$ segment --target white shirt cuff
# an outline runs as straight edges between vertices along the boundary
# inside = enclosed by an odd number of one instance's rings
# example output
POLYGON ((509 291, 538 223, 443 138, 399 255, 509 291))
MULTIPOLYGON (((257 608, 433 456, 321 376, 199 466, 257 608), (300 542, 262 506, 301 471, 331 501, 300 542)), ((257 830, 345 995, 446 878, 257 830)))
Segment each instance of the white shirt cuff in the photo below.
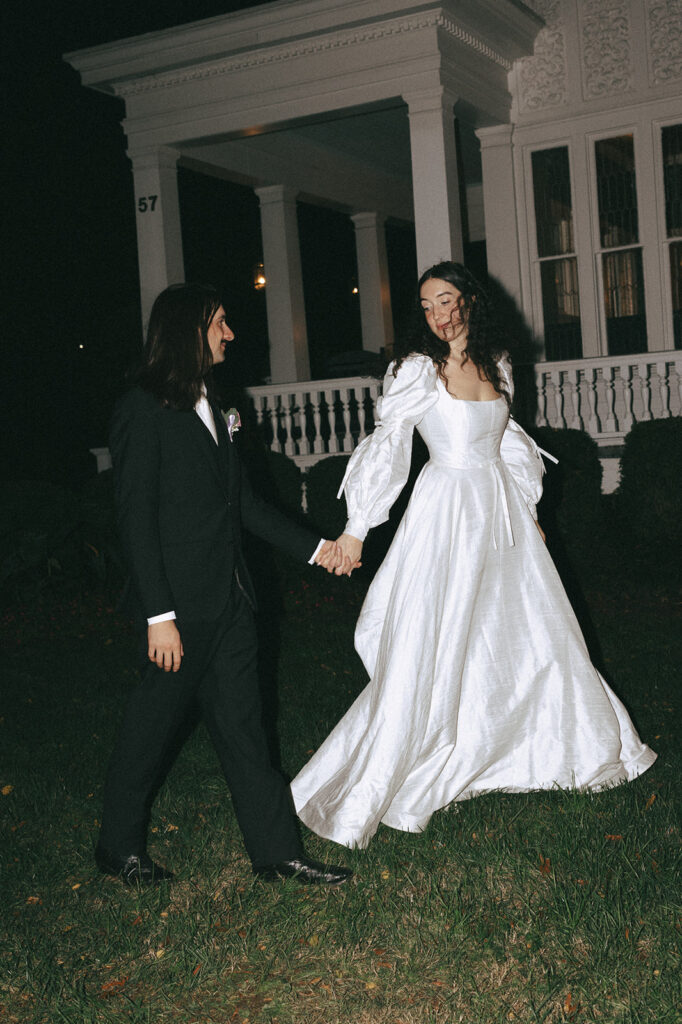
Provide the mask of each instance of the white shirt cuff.
POLYGON ((150 625, 165 621, 175 620, 176 616, 174 611, 169 612, 150 617, 147 620, 148 625, 150 625))
POLYGON ((326 543, 326 539, 322 538, 319 542, 312 556, 309 560, 309 564, 313 565, 322 546, 326 543))

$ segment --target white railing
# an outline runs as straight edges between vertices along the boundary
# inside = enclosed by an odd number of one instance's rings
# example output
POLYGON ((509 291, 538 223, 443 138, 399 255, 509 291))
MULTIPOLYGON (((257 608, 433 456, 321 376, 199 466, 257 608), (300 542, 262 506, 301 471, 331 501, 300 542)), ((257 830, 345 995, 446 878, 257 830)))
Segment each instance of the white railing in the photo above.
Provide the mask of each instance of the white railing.
POLYGON ((360 440, 373 431, 376 402, 381 392, 381 381, 370 376, 252 387, 247 390, 253 401, 257 421, 270 448, 290 457, 304 470, 326 456, 351 452, 360 440))
MULTIPOLYGON (((586 430, 600 445, 619 445, 635 421, 682 415, 682 351, 671 351, 616 357, 607 357, 535 364, 536 425, 586 430)), ((350 452, 373 428, 376 400, 381 392, 381 382, 373 378, 345 378, 283 385, 272 385, 249 388, 257 419, 271 448, 288 455, 304 470, 324 456, 350 452)))
POLYGON ((682 351, 668 351, 616 357, 607 357, 535 364, 537 402, 536 424, 585 430, 601 445, 620 444, 635 422, 680 415, 682 411, 682 351))
MULTIPOLYGON (((518 368, 517 391, 527 390, 521 382, 525 376, 534 381, 535 396, 526 397, 523 403, 528 419, 534 415, 537 425, 586 430, 602 447, 617 448, 635 422, 682 415, 682 350, 542 363, 518 368)), ((265 440, 272 450, 286 454, 303 470, 326 456, 349 453, 374 428, 376 401, 381 392, 381 380, 369 377, 346 378, 253 387, 248 390, 265 440)), ((606 451, 602 458, 605 492, 617 487, 619 459, 606 451)), ((100 472, 111 465, 108 448, 91 449, 100 472)))

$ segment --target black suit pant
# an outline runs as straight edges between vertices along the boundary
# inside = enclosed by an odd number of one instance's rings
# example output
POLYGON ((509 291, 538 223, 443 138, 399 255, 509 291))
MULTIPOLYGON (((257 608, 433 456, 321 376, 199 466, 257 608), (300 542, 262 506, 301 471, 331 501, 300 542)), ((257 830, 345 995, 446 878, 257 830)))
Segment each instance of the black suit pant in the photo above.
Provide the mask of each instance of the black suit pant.
POLYGON ((109 766, 105 786, 101 843, 114 853, 125 856, 145 851, 150 806, 169 753, 193 703, 197 701, 229 786, 236 815, 249 856, 256 867, 302 856, 302 846, 291 807, 288 789, 281 775, 272 766, 263 725, 257 666, 257 642, 253 612, 234 581, 227 608, 217 621, 208 623, 177 622, 185 652, 178 673, 165 672, 147 660, 139 686, 131 693, 109 766))

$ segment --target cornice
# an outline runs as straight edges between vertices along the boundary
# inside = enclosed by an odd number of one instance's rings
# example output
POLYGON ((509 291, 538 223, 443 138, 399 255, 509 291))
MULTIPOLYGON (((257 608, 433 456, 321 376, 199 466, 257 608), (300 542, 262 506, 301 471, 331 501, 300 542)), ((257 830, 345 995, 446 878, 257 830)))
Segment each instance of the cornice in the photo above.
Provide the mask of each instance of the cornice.
POLYGON ((351 30, 302 39, 281 44, 251 49, 239 54, 129 80, 112 83, 116 94, 123 97, 176 87, 190 83, 286 62, 301 57, 318 55, 426 29, 438 29, 508 72, 512 66, 512 62, 441 11, 437 11, 375 25, 367 25, 351 30))

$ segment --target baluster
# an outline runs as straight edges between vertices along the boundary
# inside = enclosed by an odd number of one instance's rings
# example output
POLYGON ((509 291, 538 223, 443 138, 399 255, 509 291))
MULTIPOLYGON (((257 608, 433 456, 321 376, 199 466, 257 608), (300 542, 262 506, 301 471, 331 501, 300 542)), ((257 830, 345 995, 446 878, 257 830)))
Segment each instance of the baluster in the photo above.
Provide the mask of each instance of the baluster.
POLYGON ((650 371, 649 363, 639 366, 639 375, 641 383, 642 411, 641 421, 648 421, 652 419, 651 408, 651 394, 650 371))
POLYGON ((588 432, 594 437, 600 432, 600 423, 597 409, 598 393, 597 389, 598 375, 595 367, 589 367, 586 372, 586 382, 588 390, 588 403, 590 412, 588 432))
POLYGON ((351 430, 351 412, 350 408, 353 392, 353 388, 345 388, 339 394, 342 404, 342 414, 344 426, 344 433, 342 441, 342 451, 352 451, 353 447, 353 440, 351 430))
POLYGON ((366 428, 367 420, 367 412, 366 408, 367 394, 366 388, 364 386, 359 389, 358 407, 357 411, 359 427, 358 443, 366 436, 367 432, 366 428))
POLYGON ((670 390, 668 378, 668 364, 664 361, 656 364, 657 373, 659 378, 659 384, 661 400, 661 409, 660 418, 667 418, 671 416, 670 401, 670 390))
POLYGON ((562 375, 561 371, 553 370, 550 375, 553 388, 553 392, 556 422, 551 425, 562 428, 566 426, 566 422, 564 418, 563 407, 564 403, 563 398, 562 375))
POLYGON ((338 453, 340 450, 339 445, 339 441, 336 430, 336 423, 335 390, 330 388, 324 391, 327 402, 330 428, 329 449, 329 453, 338 453))
POLYGON ((256 417, 257 426, 262 428, 264 421, 264 416, 267 405, 267 400, 265 395, 258 395, 254 402, 254 406, 256 417))
POLYGON ((322 392, 310 392, 310 400, 312 405, 313 415, 314 436, 313 441, 313 452, 316 454, 324 454, 324 443, 321 429, 322 419, 321 410, 322 392))
POLYGON ((624 413, 621 426, 625 434, 631 429, 634 421, 633 410, 633 365, 626 363, 620 365, 620 373, 623 386, 623 391, 624 413))
POLYGON ((547 376, 544 372, 540 371, 536 374, 537 400, 538 410, 537 408, 536 426, 549 426, 547 415, 547 407, 548 401, 546 384, 547 376))
MULTIPOLYGON (((372 402, 372 416, 373 428, 376 423, 377 418, 377 404, 382 392, 381 384, 377 382, 371 384, 369 389, 372 402)), ((682 376, 681 378, 681 390, 682 388, 682 376)), ((681 394, 682 396, 682 389, 681 394)))
POLYGON ((286 433, 285 437, 284 450, 285 454, 292 456, 296 454, 296 450, 294 438, 294 417, 293 413, 294 405, 294 395, 288 394, 282 396, 284 405, 284 424, 286 433))
POLYGON ((582 430, 581 409, 580 378, 580 369, 574 369, 566 372, 566 382, 571 399, 572 411, 572 418, 570 424, 571 429, 582 430))
POLYGON ((606 411, 605 431, 610 432, 615 432, 617 428, 615 414, 614 366, 605 366, 603 369, 603 377, 605 389, 606 411))
POLYGON ((303 392, 297 392, 295 398, 297 408, 296 419, 299 432, 298 446, 299 448, 299 454, 304 455, 310 454, 310 444, 307 432, 306 397, 303 392))

